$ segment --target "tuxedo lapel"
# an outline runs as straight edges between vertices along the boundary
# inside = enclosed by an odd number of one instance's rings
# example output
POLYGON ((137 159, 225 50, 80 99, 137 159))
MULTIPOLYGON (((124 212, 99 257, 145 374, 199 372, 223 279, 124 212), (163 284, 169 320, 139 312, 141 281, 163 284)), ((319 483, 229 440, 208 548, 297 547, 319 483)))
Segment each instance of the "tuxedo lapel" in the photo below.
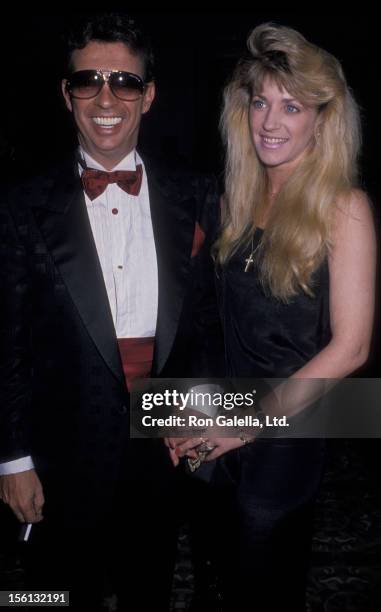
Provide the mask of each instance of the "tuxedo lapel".
POLYGON ((59 174, 47 183, 45 193, 30 203, 35 210, 36 218, 51 254, 75 305, 89 333, 108 366, 119 380, 124 384, 124 377, 109 302, 86 208, 85 201, 75 162, 60 168, 59 174))
POLYGON ((183 184, 158 171, 149 161, 144 160, 148 181, 151 212, 157 258, 159 295, 157 324, 152 375, 157 377, 163 368, 172 348, 175 338, 182 309, 187 283, 195 224, 196 209, 194 194, 183 184))

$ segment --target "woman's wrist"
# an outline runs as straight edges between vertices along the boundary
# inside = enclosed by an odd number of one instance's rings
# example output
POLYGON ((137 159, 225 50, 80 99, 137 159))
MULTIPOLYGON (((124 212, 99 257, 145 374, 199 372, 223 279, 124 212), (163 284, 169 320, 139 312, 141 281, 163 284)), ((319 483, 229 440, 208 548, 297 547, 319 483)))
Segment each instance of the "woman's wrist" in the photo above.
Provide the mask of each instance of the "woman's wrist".
MULTIPOLYGON (((239 438, 243 443, 243 445, 254 442, 257 437, 258 437, 259 433, 255 435, 248 433, 247 429, 239 429, 239 438)), ((258 407, 255 411, 255 417, 258 421, 261 429, 266 426, 266 415, 263 411, 261 407, 258 407)))
POLYGON ((254 442, 255 438, 256 437, 249 434, 244 430, 240 430, 239 433, 239 439, 242 441, 243 445, 243 446, 250 443, 254 442))

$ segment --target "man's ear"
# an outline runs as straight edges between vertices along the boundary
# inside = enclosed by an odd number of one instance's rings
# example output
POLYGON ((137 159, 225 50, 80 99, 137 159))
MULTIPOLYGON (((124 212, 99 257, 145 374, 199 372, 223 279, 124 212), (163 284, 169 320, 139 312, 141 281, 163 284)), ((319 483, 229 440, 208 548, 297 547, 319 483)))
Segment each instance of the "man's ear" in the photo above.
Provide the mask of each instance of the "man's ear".
POLYGON ((64 97, 66 106, 71 113, 72 111, 72 105, 70 96, 67 90, 67 79, 62 79, 61 84, 61 89, 63 96, 64 97))
POLYGON ((156 90, 155 87, 155 83, 152 81, 146 85, 143 97, 142 110, 143 114, 148 112, 155 97, 156 90))

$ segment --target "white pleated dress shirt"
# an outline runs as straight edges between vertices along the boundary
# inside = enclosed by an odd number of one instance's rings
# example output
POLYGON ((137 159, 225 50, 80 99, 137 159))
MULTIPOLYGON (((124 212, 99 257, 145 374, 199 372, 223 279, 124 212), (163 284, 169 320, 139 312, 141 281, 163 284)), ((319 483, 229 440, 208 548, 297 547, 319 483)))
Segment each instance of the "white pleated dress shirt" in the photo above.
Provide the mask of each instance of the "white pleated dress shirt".
MULTIPOLYGON (((117 338, 155 337, 158 302, 158 286, 157 263, 150 209, 147 179, 143 163, 136 151, 133 151, 112 170, 134 170, 139 162, 143 167, 143 176, 141 189, 138 196, 128 195, 115 183, 108 185, 104 193, 92 201, 85 195, 87 210, 102 270, 116 332, 117 338)), ((104 170, 102 166, 84 152, 83 157, 88 167, 104 170)))

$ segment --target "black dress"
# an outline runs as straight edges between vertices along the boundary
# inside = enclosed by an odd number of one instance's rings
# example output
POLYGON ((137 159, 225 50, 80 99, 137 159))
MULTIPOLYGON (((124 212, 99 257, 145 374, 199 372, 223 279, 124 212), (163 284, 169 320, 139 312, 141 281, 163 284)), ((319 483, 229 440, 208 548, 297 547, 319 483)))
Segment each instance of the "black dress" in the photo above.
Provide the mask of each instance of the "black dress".
MULTIPOLYGON (((305 609, 305 587, 311 544, 313 508, 321 478, 324 461, 324 444, 322 440, 312 439, 260 438, 253 443, 228 453, 221 457, 214 473, 215 493, 214 497, 215 511, 213 547, 226 610, 275 610, 288 609, 298 612, 305 609)), ((225 338, 228 375, 232 377, 289 377, 322 349, 329 341, 331 336, 329 319, 329 278, 327 261, 314 274, 313 285, 314 298, 300 293, 287 305, 265 294, 258 277, 257 263, 244 273, 245 263, 252 249, 251 245, 235 254, 226 265, 218 270, 217 282, 225 338)), ((262 231, 258 229, 254 236, 254 249, 260 239, 262 231)))
MULTIPOLYGON (((258 276, 258 268, 255 262, 248 271, 244 273, 245 263, 252 250, 251 246, 235 254, 228 263, 218 271, 218 287, 225 338, 228 375, 232 377, 289 377, 317 354, 329 341, 331 336, 329 314, 329 280, 327 261, 315 272, 312 286, 314 297, 310 297, 301 292, 287 304, 265 294, 258 276)), ((263 231, 258 228, 254 236, 253 249, 257 247, 263 231)))

